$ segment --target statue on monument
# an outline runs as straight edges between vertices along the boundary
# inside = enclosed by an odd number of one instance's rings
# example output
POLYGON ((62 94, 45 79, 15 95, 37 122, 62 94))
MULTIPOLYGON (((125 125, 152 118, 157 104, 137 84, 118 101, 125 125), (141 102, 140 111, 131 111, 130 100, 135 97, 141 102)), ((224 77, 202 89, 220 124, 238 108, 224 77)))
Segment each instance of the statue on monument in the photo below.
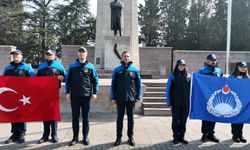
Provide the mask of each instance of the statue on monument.
POLYGON ((120 36, 122 36, 121 33, 121 25, 122 9, 123 7, 120 1, 118 0, 114 0, 114 1, 110 3, 111 13, 111 30, 114 30, 114 36, 118 35, 117 34, 117 29, 119 32, 120 36))

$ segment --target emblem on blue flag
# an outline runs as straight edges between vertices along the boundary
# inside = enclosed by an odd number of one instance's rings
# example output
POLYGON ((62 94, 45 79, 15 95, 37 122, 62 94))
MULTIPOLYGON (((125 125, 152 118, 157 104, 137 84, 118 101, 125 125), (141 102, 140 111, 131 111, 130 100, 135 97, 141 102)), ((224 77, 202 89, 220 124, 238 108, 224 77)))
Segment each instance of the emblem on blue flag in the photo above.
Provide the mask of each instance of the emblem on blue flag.
POLYGON ((223 88, 215 91, 213 93, 209 99, 207 103, 207 109, 209 113, 215 116, 219 117, 223 117, 228 118, 233 117, 240 113, 242 106, 241 102, 236 92, 232 91, 227 84, 223 88))

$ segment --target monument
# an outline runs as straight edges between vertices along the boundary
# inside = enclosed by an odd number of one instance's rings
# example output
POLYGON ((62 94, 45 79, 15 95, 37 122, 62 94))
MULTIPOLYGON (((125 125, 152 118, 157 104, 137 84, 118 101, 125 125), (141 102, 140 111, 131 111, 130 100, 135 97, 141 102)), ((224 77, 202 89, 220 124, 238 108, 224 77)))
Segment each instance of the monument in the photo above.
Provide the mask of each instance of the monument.
POLYGON ((98 0, 97 7, 96 35, 95 58, 95 64, 97 68, 107 70, 112 70, 120 64, 120 60, 119 55, 121 55, 122 51, 126 50, 131 53, 131 59, 134 65, 139 68, 139 59, 138 36, 138 25, 137 4, 137 0, 98 0), (119 36, 117 36, 117 31, 119 32, 119 36))

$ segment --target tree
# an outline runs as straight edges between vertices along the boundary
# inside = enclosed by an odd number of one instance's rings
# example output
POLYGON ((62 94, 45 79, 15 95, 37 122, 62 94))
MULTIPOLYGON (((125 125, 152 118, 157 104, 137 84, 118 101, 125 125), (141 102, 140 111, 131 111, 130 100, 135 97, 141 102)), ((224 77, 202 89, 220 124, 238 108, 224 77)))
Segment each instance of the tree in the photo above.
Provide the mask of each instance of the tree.
POLYGON ((145 5, 144 7, 141 3, 139 6, 139 9, 138 18, 141 31, 140 33, 142 38, 143 38, 146 45, 147 46, 158 46, 160 43, 160 21, 160 17, 159 0, 145 0, 145 5))
POLYGON ((210 28, 211 22, 211 17, 212 0, 193 0, 191 1, 190 12, 188 21, 187 36, 186 41, 186 45, 187 49, 198 50, 200 49, 205 50, 211 50, 210 44, 211 36, 211 32, 210 28))
POLYGON ((227 28, 227 5, 226 1, 228 0, 216 0, 215 3, 215 11, 211 19, 212 19, 210 29, 211 36, 210 45, 211 49, 216 50, 225 50, 226 48, 226 42, 227 32, 226 34, 227 28))
POLYGON ((249 44, 250 36, 250 0, 234 0, 232 4, 232 27, 231 46, 231 50, 242 50, 249 51, 250 49, 250 42, 249 44))
POLYGON ((0 44, 5 45, 17 45, 21 42, 22 36, 21 31, 22 33, 23 14, 23 8, 22 1, 20 0, 2 0, 0 3, 0 34, 1 32, 0 40, 0 44))
POLYGON ((174 49, 185 49, 185 34, 187 27, 186 20, 187 22, 188 12, 188 6, 189 0, 162 0, 160 4, 161 14, 162 28, 161 28, 163 40, 162 38, 162 45, 174 47, 174 49))
POLYGON ((95 18, 91 17, 90 14, 88 6, 88 0, 75 0, 65 6, 63 5, 59 5, 56 9, 57 11, 55 15, 56 21, 58 25, 56 29, 58 35, 59 35, 61 43, 64 44, 70 44, 85 45, 89 42, 87 41, 92 41, 93 43, 95 31, 95 18))

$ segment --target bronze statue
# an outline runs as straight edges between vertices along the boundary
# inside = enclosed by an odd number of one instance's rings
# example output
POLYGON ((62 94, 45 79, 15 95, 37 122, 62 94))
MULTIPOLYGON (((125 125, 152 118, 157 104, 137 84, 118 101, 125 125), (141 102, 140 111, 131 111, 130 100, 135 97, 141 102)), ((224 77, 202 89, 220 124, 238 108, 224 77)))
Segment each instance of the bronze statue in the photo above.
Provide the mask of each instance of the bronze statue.
POLYGON ((118 35, 117 34, 117 29, 119 32, 120 36, 122 36, 121 33, 121 22, 122 12, 121 12, 123 7, 120 1, 118 0, 114 0, 114 1, 110 3, 111 13, 111 30, 114 30, 114 36, 118 35))

